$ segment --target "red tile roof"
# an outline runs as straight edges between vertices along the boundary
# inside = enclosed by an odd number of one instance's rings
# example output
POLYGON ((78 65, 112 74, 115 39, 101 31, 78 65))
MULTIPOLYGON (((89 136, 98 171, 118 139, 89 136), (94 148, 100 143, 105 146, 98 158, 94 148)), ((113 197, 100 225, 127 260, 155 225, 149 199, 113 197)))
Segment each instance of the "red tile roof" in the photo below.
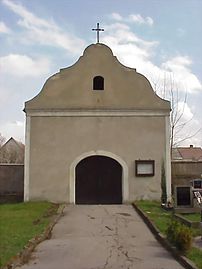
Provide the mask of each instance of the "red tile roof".
POLYGON ((175 148, 172 150, 173 156, 171 157, 175 160, 189 160, 202 161, 202 148, 198 147, 193 147, 191 144, 190 147, 181 147, 175 148))

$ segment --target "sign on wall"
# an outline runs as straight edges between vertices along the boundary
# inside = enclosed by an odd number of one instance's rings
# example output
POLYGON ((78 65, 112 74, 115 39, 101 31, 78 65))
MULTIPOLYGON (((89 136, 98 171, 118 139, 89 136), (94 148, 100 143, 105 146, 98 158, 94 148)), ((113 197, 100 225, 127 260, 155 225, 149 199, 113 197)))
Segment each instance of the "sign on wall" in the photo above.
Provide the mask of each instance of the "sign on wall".
POLYGON ((136 160, 135 162, 136 176, 154 176, 155 165, 154 164, 154 160, 136 160))

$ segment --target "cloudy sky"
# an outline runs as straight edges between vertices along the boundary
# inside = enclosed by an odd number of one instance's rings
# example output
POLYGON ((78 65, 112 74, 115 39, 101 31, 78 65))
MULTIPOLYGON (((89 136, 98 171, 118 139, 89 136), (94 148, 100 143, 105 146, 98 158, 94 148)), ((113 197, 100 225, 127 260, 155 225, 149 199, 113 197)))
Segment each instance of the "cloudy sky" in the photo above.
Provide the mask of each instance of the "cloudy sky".
POLYGON ((11 136, 24 143, 25 116, 23 112, 24 102, 35 96, 40 90, 48 77, 63 68, 73 64, 83 52, 84 48, 90 44, 96 42, 96 34, 91 29, 95 27, 97 22, 106 30, 100 34, 100 42, 110 46, 117 58, 125 65, 136 68, 138 72, 144 74, 151 82, 155 91, 160 95, 168 99, 172 91, 174 98, 175 111, 180 110, 177 114, 180 119, 180 131, 176 134, 176 138, 181 139, 197 134, 193 137, 184 141, 182 145, 194 144, 196 146, 202 146, 202 106, 202 0, 152 0, 148 1, 144 0, 60 0, 56 1, 50 0, 0 0, 0 133, 7 139, 11 136))

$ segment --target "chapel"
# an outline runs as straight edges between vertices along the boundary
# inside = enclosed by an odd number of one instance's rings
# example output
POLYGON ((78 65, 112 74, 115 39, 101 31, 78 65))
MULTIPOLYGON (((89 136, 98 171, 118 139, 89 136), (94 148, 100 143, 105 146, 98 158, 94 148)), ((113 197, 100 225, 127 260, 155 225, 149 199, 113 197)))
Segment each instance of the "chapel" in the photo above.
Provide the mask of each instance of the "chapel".
POLYGON ((129 68, 120 63, 109 47, 101 43, 96 43, 88 46, 75 64, 69 67, 62 69, 47 80, 38 95, 25 103, 26 123, 25 174, 24 195, 24 200, 46 200, 54 202, 63 202, 77 204, 116 204, 129 203, 138 199, 160 199, 161 195, 162 170, 165 174, 167 197, 171 195, 170 147, 169 143, 170 131, 169 125, 170 109, 170 103, 160 98, 154 91, 148 79, 133 68, 129 68))

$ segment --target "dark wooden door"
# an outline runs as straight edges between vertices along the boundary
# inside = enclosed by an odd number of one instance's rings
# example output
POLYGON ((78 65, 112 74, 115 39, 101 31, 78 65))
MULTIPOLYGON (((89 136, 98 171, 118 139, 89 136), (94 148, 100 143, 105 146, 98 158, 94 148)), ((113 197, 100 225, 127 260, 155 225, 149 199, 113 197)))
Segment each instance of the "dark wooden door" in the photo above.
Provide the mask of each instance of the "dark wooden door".
POLYGON ((190 189, 190 187, 177 187, 177 205, 180 206, 190 206, 191 204, 190 189))
POLYGON ((95 156, 91 156, 84 159, 77 165, 76 170, 76 181, 75 186, 76 204, 122 204, 122 167, 118 162, 111 158, 103 156, 95 156))

